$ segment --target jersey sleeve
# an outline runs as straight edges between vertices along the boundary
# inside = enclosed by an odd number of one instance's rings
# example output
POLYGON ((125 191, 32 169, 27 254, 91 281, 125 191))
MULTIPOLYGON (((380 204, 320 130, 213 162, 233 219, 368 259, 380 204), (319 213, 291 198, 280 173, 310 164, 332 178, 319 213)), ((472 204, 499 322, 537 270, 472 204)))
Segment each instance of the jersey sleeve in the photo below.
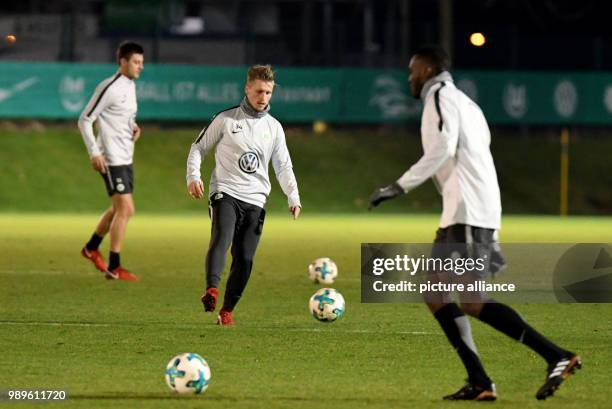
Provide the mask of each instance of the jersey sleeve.
POLYGON ((93 124, 101 112, 113 103, 113 93, 110 84, 101 83, 96 89, 90 100, 80 115, 78 122, 78 127, 88 152, 90 158, 92 157, 102 155, 96 142, 96 138, 93 129, 93 124))
POLYGON ((459 126, 459 117, 457 109, 450 97, 444 93, 443 88, 436 91, 439 96, 430 97, 424 107, 421 126, 421 134, 423 142, 423 156, 396 181, 405 192, 412 190, 434 175, 447 160, 455 155, 458 140, 459 126))
POLYGON ((276 177, 284 193, 288 199, 288 204, 290 207, 297 206, 301 206, 297 182, 293 170, 292 162, 290 156, 286 143, 285 135, 281 125, 279 124, 277 128, 277 132, 274 146, 271 158, 276 177))
POLYGON ((196 140, 191 146, 187 161, 187 175, 186 173, 187 186, 194 181, 201 181, 201 163, 206 154, 215 147, 217 143, 221 140, 223 133, 224 120, 222 116, 218 116, 212 119, 210 124, 201 131, 196 140))

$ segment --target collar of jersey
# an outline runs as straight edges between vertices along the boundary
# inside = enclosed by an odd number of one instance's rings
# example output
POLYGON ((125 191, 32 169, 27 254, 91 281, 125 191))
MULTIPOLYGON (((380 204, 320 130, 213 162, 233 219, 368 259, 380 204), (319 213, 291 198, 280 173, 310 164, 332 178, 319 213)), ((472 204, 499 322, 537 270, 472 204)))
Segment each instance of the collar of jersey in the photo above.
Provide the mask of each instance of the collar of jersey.
POLYGON ((261 118, 267 115, 270 108, 270 105, 268 104, 263 111, 260 112, 254 109, 249 103, 246 97, 244 97, 240 104, 241 109, 249 116, 256 118, 261 118))
POLYGON ((448 71, 444 71, 437 75, 438 76, 433 77, 426 81, 422 89, 420 96, 423 101, 424 101, 428 93, 432 86, 438 83, 448 81, 453 83, 453 79, 451 75, 448 71))
POLYGON ((122 74, 120 70, 118 69, 116 73, 117 74, 119 74, 119 79, 130 81, 130 82, 133 81, 133 80, 129 78, 123 74, 122 74))

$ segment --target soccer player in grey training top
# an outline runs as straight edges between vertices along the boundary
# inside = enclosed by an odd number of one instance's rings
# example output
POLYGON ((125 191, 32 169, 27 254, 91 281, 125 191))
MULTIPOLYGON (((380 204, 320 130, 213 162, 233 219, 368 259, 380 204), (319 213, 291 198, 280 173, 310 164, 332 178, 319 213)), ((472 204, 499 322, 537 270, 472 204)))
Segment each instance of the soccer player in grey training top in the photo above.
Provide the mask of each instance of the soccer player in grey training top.
POLYGON ((118 71, 98 85, 91 99, 83 111, 77 122, 87 149, 93 169, 101 174, 112 204, 102 215, 91 238, 81 250, 82 256, 90 260, 109 279, 118 279, 136 282, 139 278, 122 267, 120 261, 120 251, 129 219, 134 214, 133 187, 133 155, 135 142, 140 138, 141 130, 135 121, 137 110, 136 90, 134 81, 138 79, 143 68, 144 51, 141 45, 131 42, 123 42, 117 50, 118 71), (109 265, 105 262, 99 250, 99 246, 104 237, 110 230, 110 250, 109 265), (97 120, 98 137, 94 136, 93 124, 97 120))
MULTIPOLYGON (((442 259, 456 256, 456 251, 463 257, 478 255, 491 262, 488 271, 493 273, 502 259, 494 234, 500 228, 501 214, 500 194, 493 160, 490 150, 490 132, 485 118, 479 107, 454 85, 449 69, 450 59, 444 50, 436 46, 429 46, 416 51, 409 64, 410 75, 409 79, 412 96, 423 99, 424 105, 421 123, 421 135, 424 154, 420 160, 391 185, 375 190, 370 199, 370 209, 385 201, 412 190, 431 177, 436 184, 443 198, 443 209, 431 256, 442 259)), ((468 383, 456 393, 443 397, 448 400, 496 400, 495 387, 479 359, 465 312, 531 348, 548 362, 547 378, 536 394, 536 399, 544 399, 551 395, 568 376, 582 365, 579 356, 556 345, 535 330, 513 309, 488 297, 484 292, 460 293, 461 309, 448 294, 426 294, 425 301, 461 359, 468 373, 468 383)), ((443 273, 437 272, 427 279, 440 277, 443 273)), ((485 272, 482 277, 470 277, 471 282, 484 278, 485 272)))
POLYGON ((256 65, 249 68, 245 89, 246 95, 239 105, 218 113, 191 146, 187 162, 187 178, 188 192, 191 197, 198 199, 205 195, 200 170, 202 159, 207 153, 214 151, 215 165, 210 180, 209 190, 210 216, 212 220, 211 237, 205 262, 206 276, 206 290, 201 299, 205 311, 213 312, 216 308, 219 286, 226 259, 227 252, 231 244, 232 262, 222 307, 217 320, 218 325, 234 325, 232 312, 241 297, 250 276, 255 252, 262 232, 265 215, 264 207, 271 188, 268 172, 268 165, 271 160, 278 181, 288 200, 289 211, 296 220, 301 210, 298 188, 282 125, 269 114, 270 107, 269 103, 275 86, 273 69, 268 65, 256 65))

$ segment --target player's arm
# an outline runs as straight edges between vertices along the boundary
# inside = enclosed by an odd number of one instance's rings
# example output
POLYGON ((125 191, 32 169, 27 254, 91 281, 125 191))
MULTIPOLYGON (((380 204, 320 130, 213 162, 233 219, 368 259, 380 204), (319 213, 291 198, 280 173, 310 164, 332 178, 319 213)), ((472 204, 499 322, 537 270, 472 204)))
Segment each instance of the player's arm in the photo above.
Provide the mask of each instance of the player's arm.
POLYGON ((424 146, 424 154, 418 161, 395 182, 388 186, 375 190, 369 199, 369 208, 371 209, 386 200, 394 198, 415 188, 434 175, 447 160, 455 155, 458 138, 458 131, 459 121, 456 106, 441 90, 439 96, 439 111, 436 106, 435 99, 431 97, 425 105, 422 118, 421 131, 422 139, 427 142, 424 146))
POLYGON ((191 146, 187 161, 187 170, 186 175, 188 194, 193 198, 198 199, 204 197, 204 186, 201 177, 201 163, 204 157, 218 142, 222 138, 223 122, 223 118, 215 117, 208 126, 201 131, 196 140, 191 146))
POLYGON ((78 122, 78 126, 90 158, 92 166, 96 171, 106 173, 106 163, 97 144, 93 128, 93 124, 103 110, 112 104, 112 90, 107 86, 100 84, 96 89, 90 100, 80 115, 78 122))
POLYGON ((440 112, 436 108, 434 98, 430 98, 424 110, 421 131, 423 139, 428 141, 427 145, 424 149, 424 154, 414 165, 397 180, 398 185, 400 185, 405 193, 415 188, 433 176, 447 160, 455 155, 458 139, 459 118, 458 113, 453 101, 446 97, 443 88, 439 95, 439 104, 440 112))
POLYGON ((291 158, 286 143, 285 135, 282 126, 278 125, 274 146, 271 158, 276 177, 284 193, 288 199, 289 212, 293 215, 294 219, 298 218, 301 211, 301 205, 297 181, 294 174, 291 158))

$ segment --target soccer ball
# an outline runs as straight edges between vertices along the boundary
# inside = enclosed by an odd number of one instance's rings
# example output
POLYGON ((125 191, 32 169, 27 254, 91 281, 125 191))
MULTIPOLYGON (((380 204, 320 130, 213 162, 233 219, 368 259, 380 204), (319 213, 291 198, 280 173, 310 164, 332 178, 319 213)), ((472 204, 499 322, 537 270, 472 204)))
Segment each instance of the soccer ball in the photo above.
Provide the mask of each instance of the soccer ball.
POLYGON ((194 353, 183 353, 172 358, 168 364, 165 373, 165 379, 168 386, 174 391, 179 394, 199 394, 205 391, 209 385, 211 377, 211 370, 206 360, 199 355, 194 353))
POLYGON ((313 261, 308 267, 308 271, 310 279, 315 283, 330 284, 334 283, 335 279, 337 278, 338 272, 337 266, 335 262, 329 258, 325 257, 326 258, 319 258, 313 261))
POLYGON ((332 288, 323 288, 319 290, 310 298, 309 305, 310 312, 315 319, 324 322, 331 322, 343 316, 345 309, 345 301, 343 296, 336 290, 332 288))

